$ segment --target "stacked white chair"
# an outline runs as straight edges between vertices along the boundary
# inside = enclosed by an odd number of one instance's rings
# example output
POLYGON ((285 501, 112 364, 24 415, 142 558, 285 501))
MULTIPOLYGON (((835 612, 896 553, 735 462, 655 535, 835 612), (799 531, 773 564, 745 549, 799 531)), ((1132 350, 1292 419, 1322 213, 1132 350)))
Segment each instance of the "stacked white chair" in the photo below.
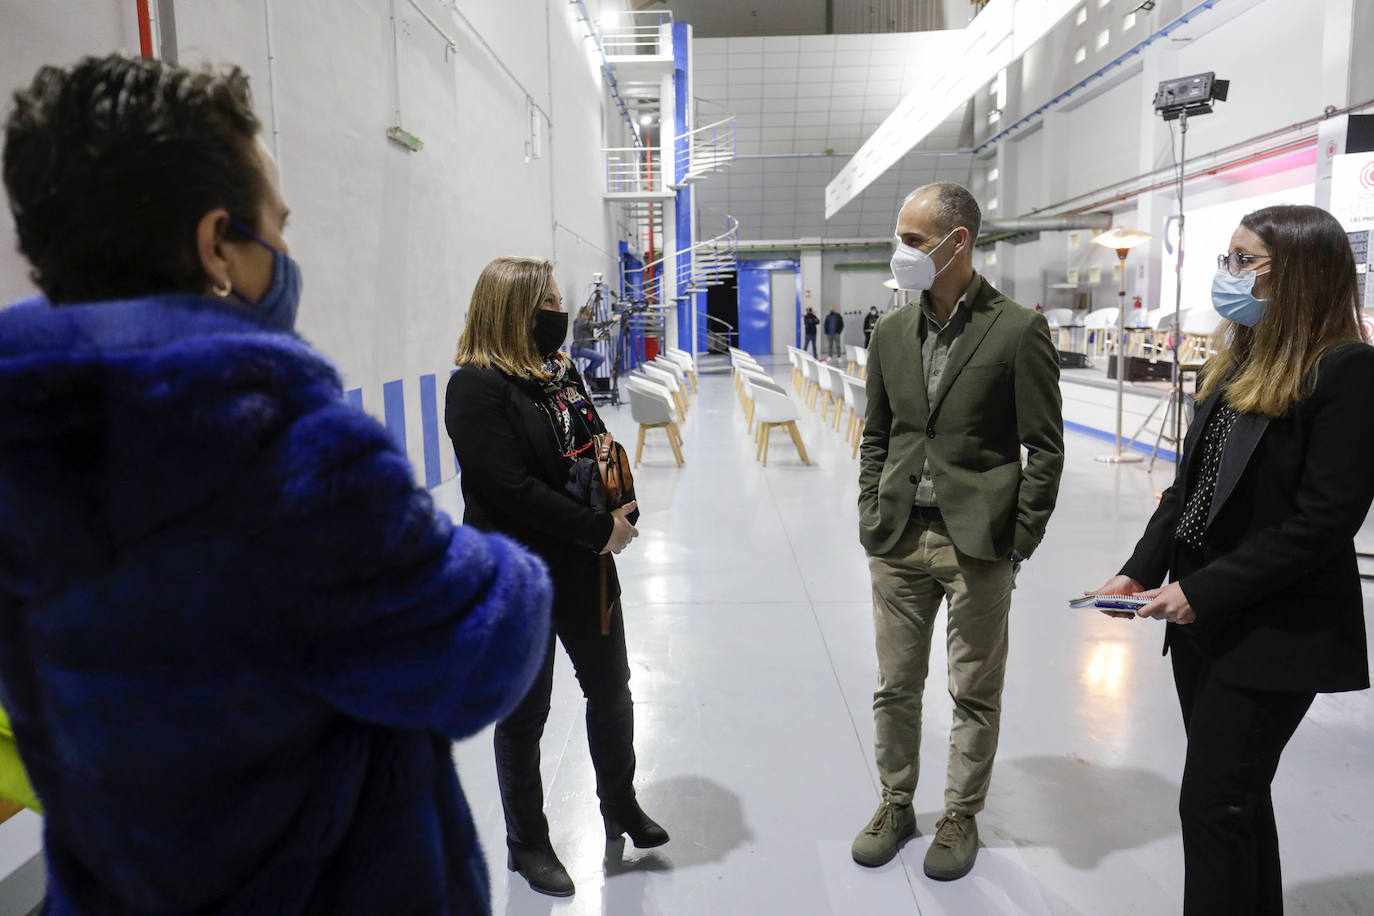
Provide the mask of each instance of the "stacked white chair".
POLYGON ((857 362, 858 366, 856 375, 861 379, 866 378, 868 357, 868 352, 867 348, 858 348, 857 357, 857 362))
POLYGON ((640 367, 641 373, 664 387, 670 392, 672 400, 675 405, 680 421, 686 421, 686 406, 679 387, 676 375, 664 368, 648 363, 640 367))
POLYGON ((677 381, 683 398, 684 406, 690 407, 690 399, 688 394, 689 383, 686 371, 676 360, 661 355, 648 363, 652 366, 665 370, 673 374, 677 381))
POLYGON ((802 359, 804 355, 803 351, 795 347, 788 346, 787 350, 791 371, 791 381, 795 389, 800 393, 804 379, 804 375, 802 371, 802 359))
POLYGON ((1074 313, 1072 309, 1064 308, 1047 309, 1044 314, 1052 333, 1056 348, 1062 350, 1067 350, 1071 337, 1071 330, 1074 318, 1074 313))
POLYGON ((1085 318, 1083 327, 1093 336, 1095 351, 1100 355, 1105 355, 1109 352, 1115 352, 1116 344, 1115 340, 1119 309, 1114 306, 1093 311, 1085 318))
POLYGON ((1199 366, 1213 354, 1212 338, 1222 320, 1220 315, 1212 308, 1196 308, 1183 311, 1180 316, 1181 341, 1179 351, 1179 363, 1186 371, 1199 366))
POLYGON ((858 354, 863 348, 853 345, 845 345, 844 348, 846 355, 846 364, 845 373, 850 374, 857 372, 859 362, 859 358, 858 354))
POLYGON ((629 395, 632 417, 639 425, 634 465, 638 466, 642 457, 647 430, 660 428, 665 430, 678 467, 682 467, 684 463, 681 432, 674 418, 674 406, 668 389, 639 377, 631 377, 624 382, 629 395))
POLYGON ((796 422, 798 417, 797 407, 787 393, 760 385, 752 388, 756 409, 758 449, 755 456, 766 468, 771 432, 777 428, 784 428, 789 434, 803 463, 809 466, 810 462, 796 422))
POLYGON ((691 354, 677 348, 669 348, 666 352, 666 357, 678 365, 684 372, 693 392, 698 392, 697 375, 694 362, 691 354))
POLYGON ((804 357, 803 366, 805 376, 808 384, 803 396, 807 401, 808 409, 814 411, 816 401, 825 387, 820 362, 813 357, 804 357))
POLYGON ((753 431, 754 416, 756 405, 755 390, 761 386, 785 395, 787 391, 763 371, 746 366, 741 366, 742 394, 742 404, 748 424, 749 431, 753 431))
POLYGON ((826 415, 826 410, 832 403, 834 407, 833 428, 838 431, 841 412, 844 405, 845 392, 843 381, 845 373, 827 364, 821 367, 825 382, 826 403, 822 410, 822 418, 824 422, 826 415))
POLYGON ((846 392, 846 402, 850 408, 850 413, 846 442, 852 442, 852 457, 856 457, 862 434, 866 416, 866 386, 864 381, 852 376, 844 376, 843 381, 846 392))

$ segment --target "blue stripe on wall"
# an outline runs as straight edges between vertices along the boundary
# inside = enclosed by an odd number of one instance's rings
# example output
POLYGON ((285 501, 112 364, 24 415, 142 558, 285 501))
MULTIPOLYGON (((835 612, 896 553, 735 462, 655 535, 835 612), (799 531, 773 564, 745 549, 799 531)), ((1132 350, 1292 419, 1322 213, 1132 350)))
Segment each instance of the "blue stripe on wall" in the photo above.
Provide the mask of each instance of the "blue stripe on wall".
POLYGON ((440 456, 439 451, 438 412, 435 374, 420 376, 420 402, 424 457, 425 484, 428 489, 437 486, 441 481, 440 456))
POLYGON ((361 388, 349 389, 345 394, 346 400, 349 405, 359 410, 363 410, 363 397, 361 388))
POLYGON ((406 425, 405 414, 403 384, 401 380, 395 380, 384 383, 383 390, 384 423, 397 445, 403 452, 407 451, 406 425))

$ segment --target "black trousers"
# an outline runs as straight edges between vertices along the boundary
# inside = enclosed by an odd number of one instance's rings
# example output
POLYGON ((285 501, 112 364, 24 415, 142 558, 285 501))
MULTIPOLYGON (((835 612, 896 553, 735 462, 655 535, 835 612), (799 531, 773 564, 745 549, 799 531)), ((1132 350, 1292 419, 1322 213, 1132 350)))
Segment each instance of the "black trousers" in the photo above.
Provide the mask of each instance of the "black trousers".
POLYGON ((556 640, 563 642, 586 700, 586 727, 598 794, 603 812, 635 801, 633 782, 635 768, 633 711, 622 613, 618 603, 611 617, 610 634, 600 635, 598 627, 570 627, 555 621, 555 632, 550 634, 543 663, 527 695, 510 715, 496 726, 494 740, 497 773, 506 823, 508 844, 531 849, 548 846, 549 826, 543 811, 544 796, 540 768, 540 742, 550 708, 556 640))
POLYGON ((1213 676, 1211 661, 1200 641, 1183 627, 1171 625, 1169 643, 1175 681, 1187 734, 1187 752, 1179 803, 1185 859, 1184 916, 1266 916, 1283 913, 1279 848, 1270 788, 1282 752, 1316 695, 1243 689, 1223 684, 1213 676))

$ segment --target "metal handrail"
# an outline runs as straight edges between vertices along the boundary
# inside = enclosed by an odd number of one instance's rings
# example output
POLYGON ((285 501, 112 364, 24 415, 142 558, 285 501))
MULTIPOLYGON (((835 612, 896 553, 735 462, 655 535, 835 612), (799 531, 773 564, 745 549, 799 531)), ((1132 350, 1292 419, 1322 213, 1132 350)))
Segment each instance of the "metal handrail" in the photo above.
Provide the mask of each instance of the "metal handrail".
POLYGON ((603 30, 603 45, 608 56, 663 55, 662 26, 672 23, 672 14, 668 11, 627 11, 613 15, 603 30))
POLYGON ((736 159, 737 139, 737 124, 735 115, 728 115, 713 122, 677 136, 675 159, 675 175, 680 174, 689 179, 696 178, 718 171, 736 159))
POLYGON ((661 158, 655 158, 652 150, 634 147, 603 149, 606 193, 637 193, 664 191, 664 181, 661 158))

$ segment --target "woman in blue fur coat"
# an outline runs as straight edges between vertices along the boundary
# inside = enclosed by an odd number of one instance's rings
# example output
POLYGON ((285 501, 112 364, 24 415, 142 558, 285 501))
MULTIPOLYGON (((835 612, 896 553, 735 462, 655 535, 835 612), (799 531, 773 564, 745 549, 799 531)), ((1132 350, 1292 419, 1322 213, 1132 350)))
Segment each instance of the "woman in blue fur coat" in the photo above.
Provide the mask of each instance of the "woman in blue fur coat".
POLYGON ((292 333, 301 280, 282 236, 286 213, 240 71, 193 73, 151 61, 113 57, 43 70, 17 98, 5 128, 4 178, 23 251, 44 294, 0 313, 0 700, 11 714, 20 751, 44 806, 49 914, 464 914, 489 912, 488 876, 451 759, 450 743, 505 715, 523 695, 542 659, 551 595, 544 566, 509 540, 453 525, 414 484, 412 470, 383 427, 343 403, 339 375, 324 358, 292 333))

